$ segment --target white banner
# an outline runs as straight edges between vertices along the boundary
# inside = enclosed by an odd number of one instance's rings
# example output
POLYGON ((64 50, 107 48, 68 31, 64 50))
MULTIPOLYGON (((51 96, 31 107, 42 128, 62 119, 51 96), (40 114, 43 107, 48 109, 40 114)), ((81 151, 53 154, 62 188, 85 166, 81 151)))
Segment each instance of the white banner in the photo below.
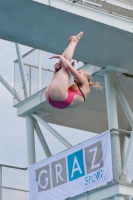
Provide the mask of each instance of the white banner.
POLYGON ((105 184, 113 179, 112 170, 111 146, 110 137, 110 131, 106 132, 88 140, 67 150, 47 159, 33 165, 29 167, 29 173, 30 195, 30 200, 63 200, 67 198, 72 197, 101 186, 105 184))

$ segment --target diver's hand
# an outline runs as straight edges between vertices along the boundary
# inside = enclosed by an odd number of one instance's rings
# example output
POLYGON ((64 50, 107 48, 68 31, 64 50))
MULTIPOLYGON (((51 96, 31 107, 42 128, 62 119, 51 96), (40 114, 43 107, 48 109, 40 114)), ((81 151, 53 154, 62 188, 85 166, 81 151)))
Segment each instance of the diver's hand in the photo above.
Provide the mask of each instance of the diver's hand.
POLYGON ((67 69, 69 65, 70 67, 71 63, 65 58, 63 57, 65 56, 59 55, 55 55, 57 54, 54 55, 48 59, 52 59, 55 58, 60 59, 61 64, 67 69))
POLYGON ((49 58, 50 59, 56 58, 61 60, 59 61, 63 61, 62 62, 66 60, 67 61, 62 55, 58 55, 56 54, 49 58))

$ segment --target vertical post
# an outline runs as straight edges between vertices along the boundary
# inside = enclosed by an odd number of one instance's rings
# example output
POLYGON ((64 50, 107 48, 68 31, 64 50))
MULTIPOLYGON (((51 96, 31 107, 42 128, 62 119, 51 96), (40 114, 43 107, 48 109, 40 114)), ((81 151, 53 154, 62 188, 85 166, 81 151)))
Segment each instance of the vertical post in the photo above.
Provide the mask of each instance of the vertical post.
POLYGON ((129 200, 132 200, 132 195, 129 195, 129 200))
POLYGON ((38 137, 44 151, 47 157, 50 157, 51 155, 51 153, 45 139, 39 126, 36 120, 34 118, 34 126, 38 137))
POLYGON ((86 199, 87 200, 89 200, 89 194, 85 193, 86 199))
POLYGON ((74 60, 74 68, 77 69, 77 60, 74 60))
POLYGON ((116 92, 120 101, 124 111, 129 121, 131 126, 133 127, 133 113, 124 95, 121 87, 116 77, 114 77, 115 79, 115 86, 116 92))
POLYGON ((29 96, 31 96, 31 66, 29 66, 29 96))
POLYGON ((42 61, 41 63, 42 59, 42 51, 40 50, 38 50, 38 64, 39 68, 38 79, 38 90, 40 91, 42 88, 42 79, 41 81, 42 77, 40 76, 42 76, 41 72, 42 68, 42 61))
POLYGON ((27 138, 27 142, 28 158, 28 165, 31 165, 35 163, 36 162, 35 155, 35 146, 34 131, 34 127, 33 118, 30 116, 26 116, 26 126, 27 138))
MULTIPOLYGON (((104 74, 105 81, 106 97, 107 107, 108 123, 109 129, 115 128, 118 129, 118 124, 117 111, 116 100, 115 93, 114 80, 114 76, 112 71, 109 71, 104 74)), ((119 136, 118 132, 114 131, 111 135, 111 141, 112 153, 113 171, 113 176, 114 180, 118 180, 121 172, 121 162, 120 145, 119 136)))
POLYGON ((122 167, 123 165, 125 156, 126 148, 126 134, 122 134, 122 133, 119 135, 120 139, 120 145, 121 153, 121 157, 122 167))
POLYGON ((105 79, 105 83, 106 95, 107 107, 108 121, 109 129, 115 128, 118 129, 118 120, 117 113, 116 98, 115 94, 114 79, 113 72, 111 71, 109 71, 104 74, 105 79))
POLYGON ((0 200, 2 200, 2 166, 0 166, 0 200))
POLYGON ((123 166, 121 175, 120 179, 121 177, 121 180, 123 180, 125 173, 128 162, 129 157, 131 152, 131 150, 133 143, 133 127, 132 130, 129 142, 126 153, 126 156, 125 157, 123 166))
POLYGON ((26 99, 28 96, 28 95, 25 83, 24 71, 22 59, 21 52, 20 51, 19 44, 15 43, 17 53, 19 65, 20 72, 22 81, 23 88, 25 97, 26 99))
MULTIPOLYGON (((115 86, 116 92, 123 108, 128 119, 132 127, 133 127, 133 114, 131 109, 124 95, 121 87, 119 83, 117 78, 115 77, 114 76, 115 80, 115 86)), ((129 142, 126 154, 124 161, 122 170, 121 174, 121 178, 120 176, 121 180, 122 180, 126 177, 125 174, 126 169, 128 161, 128 159, 130 154, 131 148, 133 141, 133 129, 131 135, 129 142)))

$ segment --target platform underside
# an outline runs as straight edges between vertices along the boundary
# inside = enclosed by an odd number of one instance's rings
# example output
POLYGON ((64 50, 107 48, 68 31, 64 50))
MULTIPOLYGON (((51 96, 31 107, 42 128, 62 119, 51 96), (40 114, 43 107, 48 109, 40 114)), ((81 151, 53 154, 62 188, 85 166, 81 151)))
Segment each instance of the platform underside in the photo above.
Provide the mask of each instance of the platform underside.
MULTIPOLYGON (((97 22, 96 20, 89 19, 89 15, 90 11, 89 8, 80 8, 74 7, 76 4, 72 4, 70 8, 77 9, 82 9, 83 14, 88 11, 88 16, 84 17, 74 14, 65 11, 57 8, 29 0, 20 0, 22 1, 14 0, 0 0, 0 38, 11 41, 16 42, 39 49, 42 49, 46 51, 61 54, 67 46, 69 37, 76 34, 82 30, 84 33, 84 35, 76 50, 74 57, 75 59, 89 63, 97 66, 104 67, 111 65, 127 69, 131 67, 133 62, 133 28, 129 31, 125 31, 124 28, 120 29, 112 26, 118 21, 118 16, 116 17, 112 16, 112 23, 110 17, 108 21, 113 24, 110 26, 106 24, 97 22)), ((120 27, 126 27, 126 22, 124 18, 120 27)), ((105 19, 109 17, 105 12, 105 19)), ((55 3, 60 5, 60 1, 55 3)), ((97 14, 97 20, 99 17, 97 14)), ((127 20, 127 24, 130 22, 127 20)), ((119 22, 118 25, 119 28, 119 22)))

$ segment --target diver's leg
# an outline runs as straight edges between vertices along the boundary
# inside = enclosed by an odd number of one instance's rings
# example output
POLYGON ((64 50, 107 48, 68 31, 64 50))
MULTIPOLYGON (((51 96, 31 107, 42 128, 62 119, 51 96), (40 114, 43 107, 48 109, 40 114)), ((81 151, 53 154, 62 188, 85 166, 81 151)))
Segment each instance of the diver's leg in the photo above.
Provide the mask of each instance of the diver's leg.
MULTIPOLYGON (((57 68, 58 73, 55 73, 53 77, 52 80, 45 93, 48 100, 48 96, 50 95, 51 99, 59 101, 65 100, 67 98, 68 94, 68 92, 67 92, 70 85, 70 75, 68 71, 66 70, 64 66, 61 66, 60 60, 59 62, 55 64, 55 72, 57 68)), ((74 51, 76 46, 83 34, 83 32, 80 32, 79 34, 75 36, 71 36, 69 40, 69 44, 65 51, 64 51, 62 55, 69 61, 71 62, 72 56, 73 58, 74 51)))
POLYGON ((68 94, 68 92, 67 92, 70 85, 70 75, 68 71, 66 70, 64 66, 62 66, 60 70, 54 75, 52 80, 49 86, 48 91, 49 95, 51 98, 51 99, 59 101, 65 100, 67 98, 68 94))
POLYGON ((83 32, 81 32, 75 36, 71 36, 69 40, 69 44, 67 48, 65 50, 62 55, 69 61, 71 62, 71 60, 73 56, 76 46, 83 34, 83 32))
MULTIPOLYGON (((63 55, 70 63, 73 56, 76 46, 83 34, 83 32, 81 32, 75 36, 71 36, 69 39, 69 44, 67 48, 65 50, 62 55, 63 55)), ((60 61, 54 65, 55 69, 57 69, 57 72, 61 67, 61 62, 60 61)))

